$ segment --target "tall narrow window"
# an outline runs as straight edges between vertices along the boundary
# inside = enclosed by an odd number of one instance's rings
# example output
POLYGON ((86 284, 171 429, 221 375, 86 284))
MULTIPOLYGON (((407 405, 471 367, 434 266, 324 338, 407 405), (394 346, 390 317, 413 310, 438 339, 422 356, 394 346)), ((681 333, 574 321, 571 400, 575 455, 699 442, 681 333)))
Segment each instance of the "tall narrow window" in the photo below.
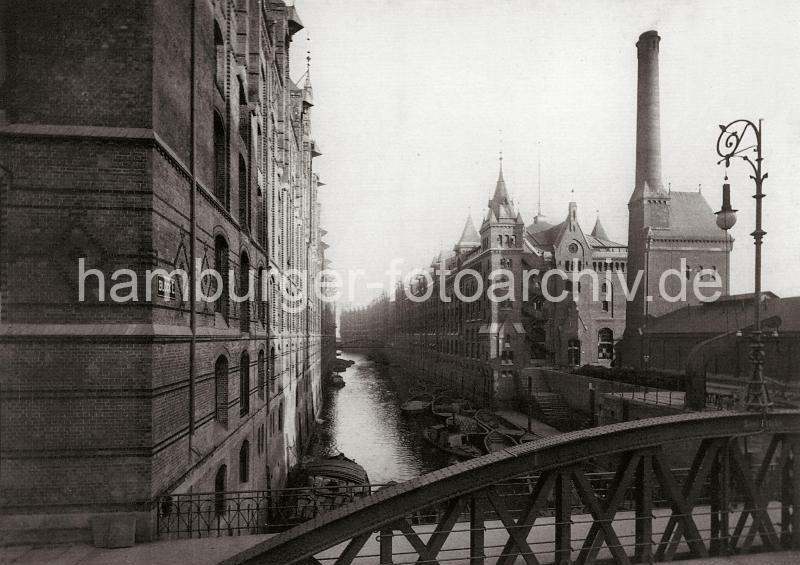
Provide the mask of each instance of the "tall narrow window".
POLYGON ((276 370, 276 352, 274 346, 270 348, 269 374, 270 384, 270 388, 271 392, 275 392, 275 382, 277 377, 276 370))
POLYGON ((225 85, 226 54, 223 35, 219 25, 216 21, 214 27, 215 60, 215 81, 219 90, 224 93, 225 85))
POLYGON ((222 354, 217 360, 215 364, 215 420, 221 424, 227 426, 228 420, 228 381, 229 367, 227 358, 222 354))
POLYGON ((250 454, 249 441, 245 439, 240 449, 239 456, 239 477, 240 483, 247 483, 249 480, 249 472, 250 454))
POLYGON ((241 356, 240 363, 240 384, 239 388, 240 402, 240 416, 248 415, 249 411, 250 381, 250 361, 248 351, 244 351, 241 356))
POLYGON ((262 266, 259 270, 258 283, 258 290, 257 294, 258 300, 258 318, 262 325, 267 325, 267 301, 268 295, 266 285, 266 271, 262 266))
POLYGON ((214 112, 213 135, 214 150, 213 152, 214 164, 214 193, 216 197, 226 209, 229 207, 226 173, 227 168, 226 163, 226 139, 224 122, 219 114, 214 112))
POLYGON ((216 311, 221 313, 227 320, 229 313, 229 290, 228 283, 229 279, 228 274, 229 268, 228 245, 223 236, 219 235, 215 239, 215 269, 221 277, 222 283, 221 293, 215 303, 216 311))
POLYGON ((531 342, 531 357, 535 359, 545 359, 547 354, 546 345, 546 333, 544 329, 536 327, 532 329, 529 335, 529 338, 531 342))
POLYGON ((601 328, 598 333, 598 359, 605 360, 611 360, 613 357, 613 331, 608 328, 601 328))
POLYGON ((250 309, 251 303, 250 298, 252 289, 250 287, 250 265, 247 253, 242 253, 240 260, 239 287, 239 297, 248 297, 240 303, 240 330, 244 333, 249 333, 250 329, 250 309))
POLYGON ((244 158, 241 154, 239 157, 239 218, 242 229, 249 232, 251 225, 251 210, 249 181, 249 177, 246 163, 244 158))
POLYGON ((567 361, 568 365, 576 366, 581 364, 581 345, 579 340, 575 339, 568 340, 567 355, 567 361))
POLYGON ((221 465, 216 474, 214 483, 215 499, 214 507, 216 516, 220 516, 225 512, 227 504, 225 499, 226 483, 226 478, 227 470, 226 465, 221 465))
POLYGON ((265 371, 266 373, 264 349, 259 350, 258 357, 258 365, 257 369, 258 373, 258 394, 259 398, 263 400, 265 395, 265 371))

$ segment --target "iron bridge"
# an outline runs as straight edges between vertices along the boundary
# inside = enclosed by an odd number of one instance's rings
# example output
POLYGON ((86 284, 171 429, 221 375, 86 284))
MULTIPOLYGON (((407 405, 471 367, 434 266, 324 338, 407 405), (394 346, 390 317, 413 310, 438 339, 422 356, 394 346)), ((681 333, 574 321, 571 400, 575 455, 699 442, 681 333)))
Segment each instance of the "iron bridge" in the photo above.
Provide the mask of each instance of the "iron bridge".
POLYGON ((645 563, 683 558, 800 549, 800 411, 781 410, 768 413, 698 412, 629 422, 558 435, 464 462, 380 490, 263 541, 223 562, 227 565, 393 563, 540 564, 645 563), (594 472, 598 469, 612 469, 611 479, 592 480, 609 474, 594 472), (690 463, 678 471, 682 458, 690 463))

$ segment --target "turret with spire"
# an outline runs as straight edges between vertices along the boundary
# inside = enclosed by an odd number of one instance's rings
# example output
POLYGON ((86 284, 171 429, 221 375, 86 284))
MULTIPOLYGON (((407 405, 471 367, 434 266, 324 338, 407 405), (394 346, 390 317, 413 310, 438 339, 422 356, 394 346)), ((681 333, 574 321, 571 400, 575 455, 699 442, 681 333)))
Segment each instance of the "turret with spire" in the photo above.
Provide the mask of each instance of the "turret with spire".
POLYGON ((468 213, 464 227, 460 238, 454 247, 454 250, 459 253, 481 246, 481 239, 475 227, 471 213, 468 213))
POLYGON ((504 179, 502 163, 502 151, 499 158, 499 172, 493 196, 488 202, 489 211, 487 214, 487 221, 498 221, 502 222, 507 220, 516 221, 518 213, 513 202, 509 196, 505 180, 504 179), (493 216, 495 220, 489 220, 493 216))
POLYGON ((598 212, 595 224, 593 229, 591 235, 597 239, 602 240, 609 240, 608 236, 604 228, 601 223, 599 216, 599 212, 598 212))

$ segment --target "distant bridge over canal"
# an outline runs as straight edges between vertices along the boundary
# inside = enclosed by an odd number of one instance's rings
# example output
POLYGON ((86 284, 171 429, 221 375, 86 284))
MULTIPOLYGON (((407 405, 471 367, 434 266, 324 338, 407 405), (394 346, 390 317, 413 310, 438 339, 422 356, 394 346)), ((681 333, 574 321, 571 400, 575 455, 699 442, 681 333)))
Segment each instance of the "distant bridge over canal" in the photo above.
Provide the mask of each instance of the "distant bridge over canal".
POLYGON ((364 338, 354 338, 356 339, 342 340, 337 340, 336 345, 337 349, 369 349, 384 348, 389 346, 383 341, 378 339, 364 338))

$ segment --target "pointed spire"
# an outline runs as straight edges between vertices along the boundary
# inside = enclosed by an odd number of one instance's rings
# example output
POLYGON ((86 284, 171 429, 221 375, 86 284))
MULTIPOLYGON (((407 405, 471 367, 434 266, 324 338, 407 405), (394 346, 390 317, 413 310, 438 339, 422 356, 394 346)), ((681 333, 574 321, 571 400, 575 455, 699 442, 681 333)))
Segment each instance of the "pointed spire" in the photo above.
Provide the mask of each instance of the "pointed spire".
POLYGON ((464 249, 480 246, 481 240, 479 235, 475 227, 471 213, 469 213, 466 220, 461 236, 454 249, 457 251, 464 249))
POLYGON ((508 204, 510 203, 505 182, 504 179, 502 167, 502 155, 501 153, 500 162, 500 166, 499 173, 494 194, 492 199, 494 203, 499 204, 508 204))
POLYGON ((599 216, 599 211, 598 216, 595 223, 594 227, 591 233, 592 236, 598 239, 607 240, 609 239, 605 230, 601 223, 599 216))
POLYGON ((310 37, 306 36, 308 46, 307 51, 306 62, 307 66, 305 74, 305 80, 303 86, 303 103, 308 106, 314 106, 313 95, 313 90, 310 77, 311 56, 310 45, 310 37))

